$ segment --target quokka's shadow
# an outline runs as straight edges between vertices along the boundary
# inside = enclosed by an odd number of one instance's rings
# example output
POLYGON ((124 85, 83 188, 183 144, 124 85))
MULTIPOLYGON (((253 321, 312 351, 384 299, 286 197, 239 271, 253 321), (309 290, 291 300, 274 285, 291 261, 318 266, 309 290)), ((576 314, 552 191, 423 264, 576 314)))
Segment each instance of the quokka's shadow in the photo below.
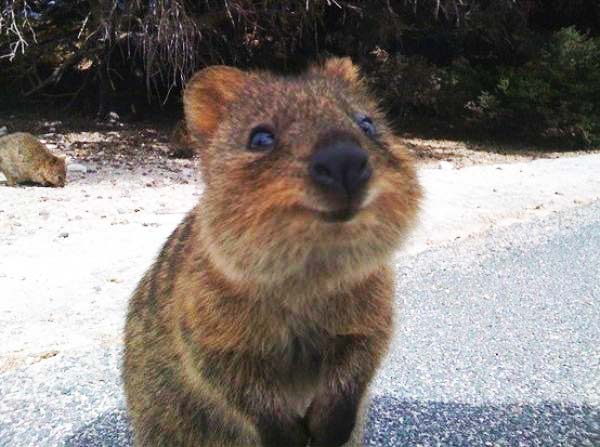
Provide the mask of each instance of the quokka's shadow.
MULTIPOLYGON (((391 447, 406 447, 420 445, 442 445, 448 447, 468 447, 493 445, 510 446, 569 446, 600 445, 600 408, 583 405, 575 405, 547 402, 533 404, 497 406, 403 400, 388 396, 378 396, 373 399, 368 419, 364 446, 391 447)), ((120 408, 103 414, 71 435, 65 442, 66 447, 131 447, 132 437, 125 409, 120 408)))
POLYGON ((65 440, 64 447, 126 447, 132 445, 132 436, 126 411, 124 408, 118 408, 104 413, 90 423, 83 426, 65 440))

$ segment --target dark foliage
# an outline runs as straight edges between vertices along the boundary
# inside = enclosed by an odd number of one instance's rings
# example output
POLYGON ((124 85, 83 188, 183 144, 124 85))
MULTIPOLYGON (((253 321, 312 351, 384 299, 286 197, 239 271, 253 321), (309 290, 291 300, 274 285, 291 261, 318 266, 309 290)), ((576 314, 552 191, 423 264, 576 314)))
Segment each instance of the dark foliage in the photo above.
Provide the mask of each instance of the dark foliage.
POLYGON ((349 55, 362 66, 373 88, 379 91, 404 130, 413 122, 433 119, 451 126, 496 130, 511 125, 518 133, 574 139, 583 144, 593 144, 597 138, 597 79, 598 37, 600 33, 600 4, 595 0, 286 0, 0 0, 0 102, 41 101, 95 111, 103 118, 110 110, 138 116, 141 110, 178 101, 180 88, 196 69, 211 64, 224 64, 294 73, 304 68, 307 64, 331 55, 349 55))

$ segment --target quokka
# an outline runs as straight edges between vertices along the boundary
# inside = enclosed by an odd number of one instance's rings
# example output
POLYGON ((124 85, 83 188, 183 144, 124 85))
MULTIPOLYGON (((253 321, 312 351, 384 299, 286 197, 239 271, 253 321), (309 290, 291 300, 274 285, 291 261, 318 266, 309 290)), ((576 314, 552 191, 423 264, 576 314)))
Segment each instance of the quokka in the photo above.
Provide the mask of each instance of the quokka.
POLYGON ((136 446, 249 447, 332 447, 361 444, 361 414, 366 406, 368 387, 387 350, 392 330, 394 285, 389 259, 413 226, 421 194, 412 159, 392 133, 376 102, 370 97, 356 67, 348 58, 334 58, 298 77, 281 77, 262 72, 245 72, 226 66, 209 67, 194 75, 183 94, 187 128, 200 161, 205 187, 201 200, 169 238, 130 301, 125 333, 124 382, 136 446))
POLYGON ((34 183, 45 186, 64 186, 66 177, 66 166, 65 159, 53 154, 38 140, 32 134, 18 132, 0 137, 0 170, 6 177, 8 186, 13 186, 19 183, 34 183))

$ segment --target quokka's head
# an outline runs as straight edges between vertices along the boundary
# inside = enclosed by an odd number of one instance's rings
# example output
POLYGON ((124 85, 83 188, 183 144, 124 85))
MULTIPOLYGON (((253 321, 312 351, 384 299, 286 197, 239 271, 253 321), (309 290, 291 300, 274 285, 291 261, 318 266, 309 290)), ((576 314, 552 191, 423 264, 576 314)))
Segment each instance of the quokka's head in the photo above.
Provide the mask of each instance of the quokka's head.
POLYGON ((43 179, 43 183, 53 186, 64 187, 66 179, 66 165, 65 158, 52 155, 45 161, 45 164, 42 174, 43 179))
POLYGON ((206 184, 201 211, 203 231, 210 246, 210 253, 222 270, 235 277, 268 282, 287 280, 295 275, 306 276, 357 274, 377 267, 393 252, 411 225, 417 210, 420 192, 412 160, 402 146, 398 144, 377 104, 369 95, 357 69, 348 58, 334 58, 298 77, 282 77, 260 72, 245 72, 226 66, 209 67, 199 72, 190 80, 184 95, 185 114, 189 132, 200 158, 202 174, 206 184))

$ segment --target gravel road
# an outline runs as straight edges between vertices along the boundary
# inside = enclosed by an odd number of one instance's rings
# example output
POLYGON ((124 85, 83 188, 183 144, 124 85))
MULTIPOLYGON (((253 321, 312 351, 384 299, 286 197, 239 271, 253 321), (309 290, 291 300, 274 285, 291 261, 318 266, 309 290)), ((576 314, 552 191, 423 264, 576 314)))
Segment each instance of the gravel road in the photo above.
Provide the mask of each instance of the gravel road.
MULTIPOLYGON (((575 208, 458 241, 446 246, 398 259, 397 331, 387 363, 374 384, 366 446, 599 446, 600 438, 600 201, 584 207, 575 208)), ((50 353, 38 363, 0 373, 0 446, 127 446, 130 442, 119 379, 120 345, 109 339, 105 344, 69 352, 50 353)))

